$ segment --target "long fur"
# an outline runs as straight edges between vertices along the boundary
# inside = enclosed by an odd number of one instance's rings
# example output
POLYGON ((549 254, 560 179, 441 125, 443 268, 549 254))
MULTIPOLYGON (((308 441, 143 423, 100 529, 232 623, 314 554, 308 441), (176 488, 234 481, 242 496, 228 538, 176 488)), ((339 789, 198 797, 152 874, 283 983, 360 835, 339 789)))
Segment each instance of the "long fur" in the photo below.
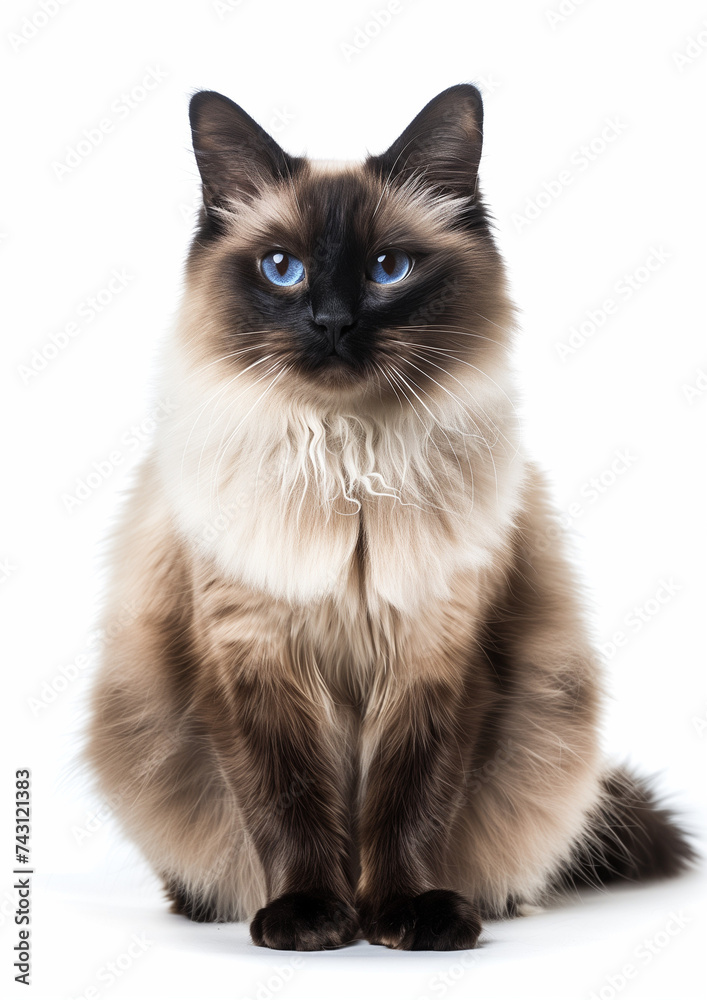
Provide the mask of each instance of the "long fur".
POLYGON ((238 108, 217 95, 196 95, 192 107, 195 148, 204 183, 205 206, 188 264, 185 296, 175 334, 165 355, 162 394, 173 402, 174 418, 162 424, 126 509, 114 548, 105 633, 111 635, 95 694, 87 757, 127 831, 162 878, 175 909, 193 919, 252 920, 253 939, 273 947, 335 947, 361 931, 371 941, 401 948, 471 948, 479 935, 479 915, 499 915, 582 880, 672 874, 692 858, 686 840, 637 779, 620 778, 599 754, 602 675, 585 626, 581 597, 560 542, 542 477, 520 447, 508 356, 514 321, 503 271, 477 187, 482 112, 475 88, 460 86, 433 101, 385 155, 341 166, 290 158, 238 108), (381 246, 414 246, 421 260, 401 289, 356 288, 358 346, 346 364, 328 368, 313 320, 317 294, 338 295, 369 252, 381 246), (309 264, 307 287, 274 293, 253 268, 259 252, 285 245, 309 264), (127 625, 121 609, 137 609, 127 625))

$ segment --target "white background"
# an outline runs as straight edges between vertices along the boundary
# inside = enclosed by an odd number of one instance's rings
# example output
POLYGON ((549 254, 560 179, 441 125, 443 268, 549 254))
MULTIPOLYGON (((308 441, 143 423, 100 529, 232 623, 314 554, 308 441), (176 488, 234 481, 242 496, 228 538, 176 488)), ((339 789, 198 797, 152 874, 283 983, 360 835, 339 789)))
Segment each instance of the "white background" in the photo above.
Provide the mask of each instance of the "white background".
POLYGON ((455 955, 395 953, 361 943, 333 954, 297 955, 254 948, 244 925, 198 926, 168 914, 155 880, 89 791, 74 762, 84 723, 86 694, 101 641, 92 631, 100 591, 103 543, 146 442, 159 344, 173 320, 198 192, 187 118, 187 99, 196 88, 218 89, 241 104, 294 154, 350 158, 383 150, 432 96, 453 82, 476 81, 486 94, 486 139, 481 174, 522 316, 517 358, 530 451, 552 474, 559 509, 569 514, 598 639, 605 649, 612 698, 604 734, 608 751, 653 774, 698 830, 703 822, 707 704, 703 670, 705 447, 705 92, 707 10, 703 1, 465 2, 458 0, 402 0, 378 34, 370 18, 387 5, 377 2, 201 2, 46 0, 47 17, 37 2, 7 2, 2 7, 3 205, 0 217, 4 364, 2 370, 4 506, 0 544, 4 653, 2 822, 0 826, 0 980, 4 996, 219 998, 371 997, 582 998, 615 996, 683 1000, 704 996, 704 910, 698 902, 702 876, 597 895, 537 916, 487 927, 480 951, 455 955), (30 991, 12 982, 11 791, 15 767, 33 769, 34 983, 30 991), (107 117, 112 128, 67 172, 56 166, 107 117), (122 289, 91 319, 85 301, 107 286, 114 269, 126 275, 122 289), (160 82, 126 113, 123 100, 151 69, 160 82), (70 502, 96 463, 109 473, 84 501, 70 502), (586 320, 584 343, 562 359, 558 347, 586 320), (132 934, 147 935, 146 949, 124 959, 132 934), (52 356, 41 371, 28 370, 35 353, 52 356), (655 271, 640 270, 656 249, 663 261, 655 271), (73 321, 77 333, 63 348, 60 330, 73 321), (113 983, 104 966, 113 960, 125 968, 113 983), (670 583, 671 599, 655 603, 662 580, 670 583), (596 312, 608 298, 617 304, 612 316, 596 312), (595 142, 587 165, 580 147, 595 142), (613 121, 613 141, 598 138, 613 121), (626 295, 627 274, 639 287, 626 295), (602 493, 586 487, 598 475, 602 493))

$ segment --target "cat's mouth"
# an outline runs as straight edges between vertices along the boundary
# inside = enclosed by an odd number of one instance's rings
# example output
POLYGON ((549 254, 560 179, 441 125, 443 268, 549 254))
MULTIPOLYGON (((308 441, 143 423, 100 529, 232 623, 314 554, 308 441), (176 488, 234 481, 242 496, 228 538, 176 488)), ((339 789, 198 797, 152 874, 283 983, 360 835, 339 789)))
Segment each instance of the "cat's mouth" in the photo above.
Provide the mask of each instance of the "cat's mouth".
POLYGON ((311 376, 319 380, 334 381, 352 381, 363 376, 365 367, 362 363, 362 345, 354 338, 347 336, 317 338, 317 344, 309 344, 301 353, 303 367, 307 369, 311 376))
POLYGON ((348 384, 361 379, 364 373, 360 365, 355 363, 340 352, 333 350, 322 356, 320 360, 309 368, 310 375, 325 382, 348 384))

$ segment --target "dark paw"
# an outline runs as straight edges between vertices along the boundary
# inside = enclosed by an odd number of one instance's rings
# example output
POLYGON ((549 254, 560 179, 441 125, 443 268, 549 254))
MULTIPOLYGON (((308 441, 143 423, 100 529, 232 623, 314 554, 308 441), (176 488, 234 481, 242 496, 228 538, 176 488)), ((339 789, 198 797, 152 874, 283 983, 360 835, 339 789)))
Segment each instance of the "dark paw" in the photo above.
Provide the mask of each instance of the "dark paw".
POLYGON ((296 950, 309 951, 337 948, 352 940, 358 932, 358 918, 353 906, 332 896, 312 894, 303 892, 292 892, 275 899, 257 912, 250 926, 250 933, 255 944, 281 950, 296 950))
POLYGON ((362 907, 362 924, 365 937, 373 944, 380 944, 400 950, 420 950, 451 951, 475 948, 481 929, 481 921, 475 908, 462 896, 450 890, 432 890, 413 897, 401 898, 388 902, 376 910, 366 913, 366 906, 362 907))
POLYGON ((201 922, 214 922, 218 920, 216 908, 210 900, 201 898, 185 889, 182 885, 173 880, 166 881, 165 890, 171 902, 171 912, 185 916, 192 921, 201 922))

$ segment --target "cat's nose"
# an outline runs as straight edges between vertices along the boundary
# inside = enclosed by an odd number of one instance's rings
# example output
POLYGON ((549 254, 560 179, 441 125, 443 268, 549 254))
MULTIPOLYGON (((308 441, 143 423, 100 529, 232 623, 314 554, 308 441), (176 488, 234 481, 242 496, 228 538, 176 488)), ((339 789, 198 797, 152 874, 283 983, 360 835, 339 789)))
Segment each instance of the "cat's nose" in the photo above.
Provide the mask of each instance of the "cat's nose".
POLYGON ((325 335, 331 348, 332 353, 336 353, 339 343, 354 325, 354 319, 350 311, 342 308, 317 311, 313 317, 315 323, 325 335))

